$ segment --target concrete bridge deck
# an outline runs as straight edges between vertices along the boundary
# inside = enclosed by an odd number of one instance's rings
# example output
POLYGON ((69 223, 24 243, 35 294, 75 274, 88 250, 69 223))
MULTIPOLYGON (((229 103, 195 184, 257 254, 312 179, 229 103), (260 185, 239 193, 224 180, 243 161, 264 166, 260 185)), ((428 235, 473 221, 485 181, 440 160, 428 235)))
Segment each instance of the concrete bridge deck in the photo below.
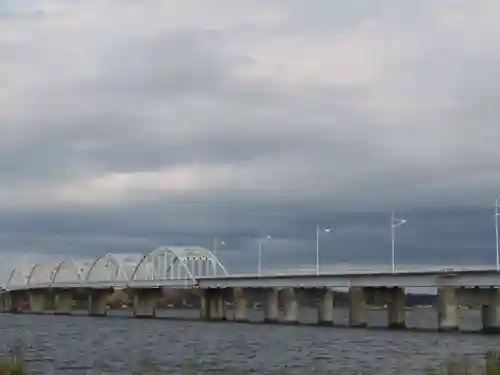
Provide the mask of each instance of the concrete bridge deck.
POLYGON ((387 272, 363 273, 359 272, 353 273, 332 274, 266 275, 261 276, 253 275, 228 275, 223 277, 203 276, 191 278, 142 280, 64 281, 57 281, 7 286, 6 291, 54 288, 67 289, 77 288, 94 289, 102 289, 113 288, 117 289, 132 288, 161 288, 165 287, 180 288, 188 288, 195 287, 203 289, 222 288, 264 288, 268 287, 283 288, 289 287, 302 288, 321 288, 378 287, 427 288, 452 287, 483 288, 500 287, 500 273, 495 270, 460 270, 458 271, 431 271, 399 272, 393 273, 387 272))

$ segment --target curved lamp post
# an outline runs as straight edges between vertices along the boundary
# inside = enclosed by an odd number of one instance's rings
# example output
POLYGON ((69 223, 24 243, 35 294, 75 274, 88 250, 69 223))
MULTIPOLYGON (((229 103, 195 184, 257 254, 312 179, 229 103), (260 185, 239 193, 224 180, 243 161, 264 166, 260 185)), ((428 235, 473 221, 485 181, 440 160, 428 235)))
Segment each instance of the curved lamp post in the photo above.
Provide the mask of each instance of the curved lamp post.
POLYGON ((264 242, 270 240, 271 240, 272 237, 269 235, 268 234, 265 238, 260 240, 259 245, 258 267, 258 275, 261 276, 262 274, 262 270, 263 266, 262 262, 263 260, 264 242))
POLYGON ((320 227, 320 223, 318 221, 316 228, 316 275, 320 275, 320 235, 323 233, 330 233, 333 231, 329 228, 322 228, 320 227))
POLYGON ((498 197, 495 202, 495 221, 496 241, 496 268, 497 272, 500 271, 500 262, 499 243, 499 220, 500 212, 499 214, 500 202, 498 197))
POLYGON ((395 228, 402 225, 406 223, 406 219, 400 219, 395 217, 394 210, 391 215, 391 237, 392 251, 391 255, 392 265, 392 272, 395 273, 395 228))

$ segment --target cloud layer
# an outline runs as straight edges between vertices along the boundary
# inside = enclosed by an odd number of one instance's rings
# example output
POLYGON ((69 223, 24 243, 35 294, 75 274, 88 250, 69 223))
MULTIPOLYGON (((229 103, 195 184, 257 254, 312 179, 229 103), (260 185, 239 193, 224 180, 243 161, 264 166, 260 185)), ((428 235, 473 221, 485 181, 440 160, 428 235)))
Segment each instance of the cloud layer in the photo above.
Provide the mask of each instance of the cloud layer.
MULTIPOLYGON (((491 245, 491 203, 500 190, 499 95, 500 29, 496 17, 500 10, 498 1, 421 1, 412 5, 391 1, 345 3, 319 0, 314 6, 302 2, 254 1, 119 1, 90 0, 86 1, 4 1, 0 6, 0 221, 0 244, 4 251, 92 255, 108 246, 127 250, 165 241, 201 243, 216 231, 232 238, 235 250, 226 256, 238 260, 252 248, 255 237, 273 231, 286 239, 281 247, 290 263, 306 262, 313 245, 307 238, 316 220, 336 221, 350 232, 364 233, 363 241, 342 243, 336 256, 344 261, 378 261, 385 250, 387 212, 395 208, 409 213, 421 207, 427 224, 438 217, 436 229, 467 216, 472 231, 455 244, 453 235, 442 238, 454 248, 467 244, 460 253, 470 261, 488 259, 491 245), (374 226, 380 229, 381 243, 372 251, 367 249, 374 226), (376 220, 364 212, 381 212, 376 220)), ((442 234, 422 234, 416 224, 406 229, 408 246, 417 252, 423 240, 439 243, 442 234)), ((456 255, 443 250, 437 258, 454 259, 456 255)), ((425 262, 416 255, 407 260, 425 262)))

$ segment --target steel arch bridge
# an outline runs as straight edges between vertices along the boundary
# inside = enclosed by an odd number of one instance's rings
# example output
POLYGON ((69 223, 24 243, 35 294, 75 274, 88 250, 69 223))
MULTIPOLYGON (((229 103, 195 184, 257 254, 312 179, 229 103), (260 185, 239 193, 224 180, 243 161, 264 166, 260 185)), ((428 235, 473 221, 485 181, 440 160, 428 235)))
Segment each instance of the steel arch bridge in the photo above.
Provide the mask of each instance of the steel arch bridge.
POLYGON ((36 263, 28 267, 16 267, 10 273, 4 289, 9 290, 32 289, 43 288, 112 287, 123 287, 132 286, 136 287, 167 286, 191 286, 196 285, 198 279, 219 276, 228 276, 228 272, 222 264, 210 250, 199 246, 161 246, 152 249, 144 254, 140 253, 107 253, 90 260, 79 260, 66 259, 58 262, 36 263))

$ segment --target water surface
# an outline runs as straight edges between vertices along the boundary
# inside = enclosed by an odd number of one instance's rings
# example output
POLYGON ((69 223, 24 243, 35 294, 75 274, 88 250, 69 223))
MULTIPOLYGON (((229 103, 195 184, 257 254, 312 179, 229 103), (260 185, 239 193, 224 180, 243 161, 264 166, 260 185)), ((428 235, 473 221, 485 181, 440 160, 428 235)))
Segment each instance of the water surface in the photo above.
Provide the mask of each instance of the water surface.
MULTIPOLYGON (((41 374, 94 374, 96 370, 106 374, 127 374, 141 362, 148 362, 171 373, 179 373, 183 365, 190 361, 206 371, 230 367, 252 370, 259 374, 271 374, 286 366, 291 374, 304 374, 313 367, 342 370, 346 373, 387 374, 420 374, 420 370, 427 366, 440 364, 452 355, 462 355, 483 356, 486 351, 500 348, 500 336, 464 333, 448 334, 429 331, 391 331, 380 329, 356 329, 336 327, 292 326, 214 322, 207 323, 193 319, 154 319, 140 320, 126 317, 130 312, 113 312, 114 317, 94 318, 83 316, 66 317, 46 315, 0 315, 0 350, 4 353, 22 343, 29 366, 41 374)), ((408 326, 431 329, 435 328, 436 317, 433 309, 408 312, 408 326)), ((461 324, 467 329, 476 329, 480 327, 479 313, 475 311, 461 311, 461 324)), ((369 324, 382 327, 385 323, 385 311, 371 311, 369 324)), ((197 315, 196 311, 174 311, 163 315, 189 318, 197 315)), ((347 311, 337 310, 336 318, 340 325, 347 323, 347 311)))

